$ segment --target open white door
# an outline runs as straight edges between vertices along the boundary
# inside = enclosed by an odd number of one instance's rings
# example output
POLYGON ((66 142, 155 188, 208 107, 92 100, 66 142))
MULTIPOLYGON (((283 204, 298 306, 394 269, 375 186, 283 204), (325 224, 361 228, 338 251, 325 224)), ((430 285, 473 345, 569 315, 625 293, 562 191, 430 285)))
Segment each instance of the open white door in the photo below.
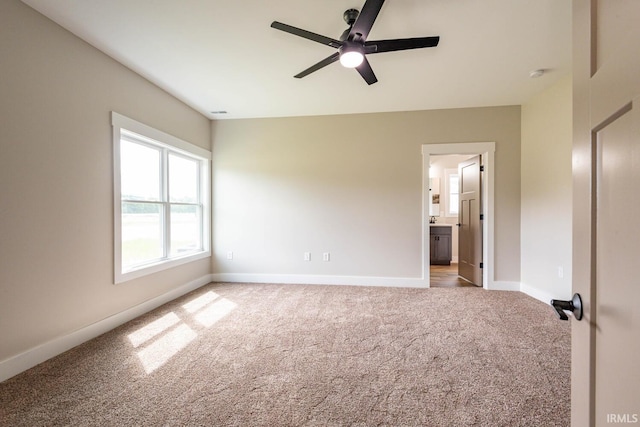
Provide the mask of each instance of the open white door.
POLYGON ((637 266, 640 259, 640 225, 636 220, 640 215, 640 200, 637 195, 640 184, 640 39, 640 0, 574 0, 573 21, 574 39, 574 168, 573 291, 581 294, 584 305, 584 320, 579 322, 572 318, 572 426, 603 426, 615 424, 640 424, 640 283, 637 266))

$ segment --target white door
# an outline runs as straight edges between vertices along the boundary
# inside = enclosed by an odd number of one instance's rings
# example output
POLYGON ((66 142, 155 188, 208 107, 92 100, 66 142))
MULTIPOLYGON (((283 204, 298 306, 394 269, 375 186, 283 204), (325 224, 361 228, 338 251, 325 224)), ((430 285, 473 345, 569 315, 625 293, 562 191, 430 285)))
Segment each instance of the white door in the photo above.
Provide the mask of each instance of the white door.
POLYGON ((640 215, 640 90, 640 0, 574 0, 574 155, 574 232, 573 289, 582 295, 585 310, 583 322, 572 321, 572 426, 603 426, 615 424, 640 424, 640 281, 637 268, 640 261, 640 225, 636 220, 640 215))

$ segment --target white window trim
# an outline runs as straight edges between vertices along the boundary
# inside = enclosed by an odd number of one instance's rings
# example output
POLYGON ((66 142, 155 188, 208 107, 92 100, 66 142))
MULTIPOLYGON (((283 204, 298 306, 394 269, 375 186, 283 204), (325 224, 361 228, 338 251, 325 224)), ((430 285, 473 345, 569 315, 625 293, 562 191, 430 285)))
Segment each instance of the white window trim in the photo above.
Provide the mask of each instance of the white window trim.
POLYGON ((211 175, 211 152, 207 150, 119 114, 111 111, 111 120, 113 128, 114 216, 114 284, 121 283, 211 256, 211 231, 210 226, 211 220, 211 193, 210 189, 211 175), (122 245, 121 232, 122 224, 121 207, 120 152, 120 142, 123 134, 134 135, 136 139, 149 142, 157 146, 161 146, 170 150, 203 160, 200 170, 201 178, 201 198, 203 206, 202 217, 203 251, 186 255, 182 257, 161 260, 124 272, 122 270, 122 245))

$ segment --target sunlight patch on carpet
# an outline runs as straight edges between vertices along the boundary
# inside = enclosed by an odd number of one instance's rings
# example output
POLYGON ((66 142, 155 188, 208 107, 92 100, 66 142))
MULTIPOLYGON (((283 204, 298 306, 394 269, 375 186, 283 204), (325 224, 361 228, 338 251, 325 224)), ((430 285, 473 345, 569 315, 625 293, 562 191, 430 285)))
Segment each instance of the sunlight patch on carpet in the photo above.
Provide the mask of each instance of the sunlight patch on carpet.
POLYGON ((196 321, 199 325, 209 328, 236 308, 237 304, 225 298, 221 298, 217 293, 209 291, 182 305, 182 307, 186 312, 179 316, 173 311, 129 334, 128 338, 134 348, 147 345, 136 353, 147 374, 151 374, 183 349, 199 335, 192 329, 189 324, 197 330, 197 325, 189 321, 196 321))
POLYGON ((194 317, 197 322, 206 327, 210 327, 211 326, 224 317, 237 307, 237 304, 225 298, 224 298, 212 304, 211 304, 204 309, 197 313, 194 317))
POLYGON ((189 344, 198 335, 189 326, 182 324, 139 352, 137 354, 144 367, 147 374, 151 373, 166 363, 172 357, 189 344))
POLYGON ((220 296, 212 291, 210 291, 190 301, 182 306, 188 313, 192 314, 198 311, 212 302, 220 296))
POLYGON ((174 313, 172 312, 152 322, 132 333, 127 336, 134 348, 136 348, 149 340, 165 331, 176 324, 180 322, 180 318, 174 313))

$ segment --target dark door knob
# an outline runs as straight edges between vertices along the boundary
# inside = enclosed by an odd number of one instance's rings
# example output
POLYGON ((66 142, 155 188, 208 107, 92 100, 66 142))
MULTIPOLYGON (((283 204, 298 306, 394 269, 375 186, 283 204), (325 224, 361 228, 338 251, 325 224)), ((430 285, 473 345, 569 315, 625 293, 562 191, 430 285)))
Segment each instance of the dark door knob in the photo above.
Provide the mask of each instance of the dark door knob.
POLYGON ((571 311, 576 319, 578 321, 582 319, 583 311, 582 301, 580 296, 577 292, 573 296, 572 300, 567 301, 565 300, 558 300, 552 299, 551 304, 555 310, 558 316, 562 320, 568 320, 568 317, 564 311, 571 311))

